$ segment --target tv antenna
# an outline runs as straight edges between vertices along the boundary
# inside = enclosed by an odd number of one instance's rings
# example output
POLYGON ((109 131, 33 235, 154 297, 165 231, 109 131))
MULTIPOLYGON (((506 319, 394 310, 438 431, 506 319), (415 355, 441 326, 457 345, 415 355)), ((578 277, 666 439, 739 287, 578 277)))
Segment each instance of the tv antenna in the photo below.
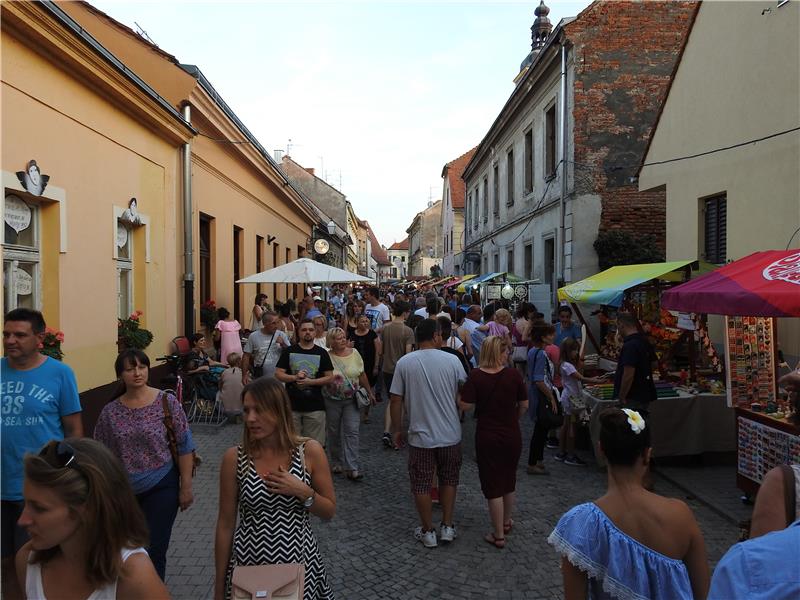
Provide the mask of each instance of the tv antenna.
POLYGON ((138 23, 134 21, 134 23, 138 29, 137 34, 144 38, 148 41, 153 45, 157 47, 158 47, 158 45, 149 35, 138 23))

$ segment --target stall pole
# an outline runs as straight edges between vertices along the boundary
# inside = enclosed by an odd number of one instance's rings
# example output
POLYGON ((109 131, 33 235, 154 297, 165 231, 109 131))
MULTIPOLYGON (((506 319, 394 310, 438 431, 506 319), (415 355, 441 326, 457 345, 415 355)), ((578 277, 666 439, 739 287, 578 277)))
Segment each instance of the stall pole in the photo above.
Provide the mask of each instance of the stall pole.
POLYGON ((587 335, 595 348, 598 354, 600 353, 600 347, 598 344, 596 339, 593 334, 589 324, 586 321, 579 308, 576 303, 572 302, 571 305, 580 322, 586 326, 587 335))

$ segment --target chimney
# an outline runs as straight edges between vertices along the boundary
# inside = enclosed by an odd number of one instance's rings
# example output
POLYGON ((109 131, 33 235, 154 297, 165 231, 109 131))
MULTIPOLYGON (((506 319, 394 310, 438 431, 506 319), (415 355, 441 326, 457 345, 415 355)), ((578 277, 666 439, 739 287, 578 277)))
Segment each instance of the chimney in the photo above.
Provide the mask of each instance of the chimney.
POLYGON ((279 149, 275 149, 273 152, 274 158, 277 163, 282 163, 282 160, 284 151, 279 149))
POLYGON ((305 168, 305 169, 309 174, 313 176, 315 172, 315 169, 313 168, 305 168))

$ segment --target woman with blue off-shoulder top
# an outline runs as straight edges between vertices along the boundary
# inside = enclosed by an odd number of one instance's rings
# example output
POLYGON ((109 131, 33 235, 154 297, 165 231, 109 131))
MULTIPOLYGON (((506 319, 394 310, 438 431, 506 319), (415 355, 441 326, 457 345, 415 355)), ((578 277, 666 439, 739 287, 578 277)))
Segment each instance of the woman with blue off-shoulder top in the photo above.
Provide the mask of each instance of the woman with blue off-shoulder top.
POLYGON ((704 540, 692 512, 684 502, 660 496, 646 490, 641 483, 651 456, 649 429, 639 413, 628 409, 610 408, 601 414, 600 450, 608 461, 608 492, 596 501, 575 506, 562 517, 547 541, 562 555, 562 570, 566 599, 635 599, 646 598, 659 600, 704 599, 708 592, 710 574, 704 540))

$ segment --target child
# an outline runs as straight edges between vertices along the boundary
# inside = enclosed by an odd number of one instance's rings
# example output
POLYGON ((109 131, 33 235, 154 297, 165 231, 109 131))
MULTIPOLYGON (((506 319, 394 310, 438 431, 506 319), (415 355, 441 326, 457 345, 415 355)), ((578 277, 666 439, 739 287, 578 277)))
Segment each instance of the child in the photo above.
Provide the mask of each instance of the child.
POLYGON ((563 387, 561 400, 565 415, 565 419, 559 434, 559 451, 554 458, 569 465, 578 466, 585 466, 586 463, 575 454, 575 429, 578 416, 583 407, 582 392, 583 382, 597 384, 603 381, 599 378, 590 378, 583 376, 581 372, 583 358, 580 354, 580 343, 573 338, 569 337, 563 340, 559 349, 560 363, 560 371, 563 387))
POLYGON ((495 311, 494 320, 482 325, 478 326, 477 329, 483 332, 488 332, 488 336, 497 336, 506 340, 509 348, 512 347, 511 331, 513 324, 513 320, 511 314, 508 310, 502 308, 495 311))
POLYGON ((241 363, 241 354, 236 352, 232 352, 227 355, 227 360, 229 367, 221 374, 219 382, 219 397, 222 403, 229 422, 234 422, 241 423, 242 403, 241 395, 243 390, 241 363))

